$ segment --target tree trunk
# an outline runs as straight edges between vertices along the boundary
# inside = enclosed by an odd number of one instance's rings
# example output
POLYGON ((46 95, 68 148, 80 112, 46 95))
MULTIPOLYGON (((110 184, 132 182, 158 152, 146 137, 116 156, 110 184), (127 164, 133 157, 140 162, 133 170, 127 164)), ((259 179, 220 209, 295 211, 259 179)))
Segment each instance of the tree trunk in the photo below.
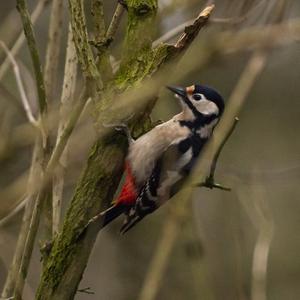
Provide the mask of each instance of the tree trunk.
MULTIPOLYGON (((111 201, 122 173, 124 154, 126 150, 126 138, 122 135, 114 133, 98 140, 92 149, 85 169, 79 182, 65 218, 62 230, 55 239, 43 271, 39 287, 35 298, 45 300, 49 299, 62 300, 73 299, 85 268, 98 232, 96 226, 91 228, 83 235, 78 238, 90 218, 99 213, 101 209, 111 201)), ((128 14, 127 30, 124 42, 124 50, 120 68, 112 81, 105 85, 103 95, 106 95, 105 87, 109 88, 109 97, 102 98, 96 106, 100 118, 99 113, 113 101, 113 95, 115 91, 120 92, 140 82, 147 76, 151 76, 163 65, 186 49, 207 21, 214 6, 209 7, 200 14, 192 25, 188 27, 175 45, 160 44, 157 48, 152 49, 154 25, 157 8, 157 0, 127 0, 128 14)), ((139 115, 139 120, 133 120, 133 125, 140 128, 148 118, 151 108, 147 107, 145 112, 139 115)))

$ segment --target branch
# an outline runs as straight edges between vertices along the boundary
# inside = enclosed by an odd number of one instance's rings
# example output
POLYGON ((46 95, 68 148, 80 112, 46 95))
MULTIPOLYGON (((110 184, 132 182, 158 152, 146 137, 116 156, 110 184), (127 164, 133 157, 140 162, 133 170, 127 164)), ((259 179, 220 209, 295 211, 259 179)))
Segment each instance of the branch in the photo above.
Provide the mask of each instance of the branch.
MULTIPOLYGON (((85 17, 84 10, 83 0, 69 0, 69 5, 70 19, 73 33, 74 41, 75 46, 79 63, 82 69, 83 74, 88 80, 92 80, 96 86, 98 90, 102 90, 102 84, 100 75, 96 65, 95 61, 89 42, 86 23, 85 17)), ((89 91, 92 93, 94 91, 89 91)))
MULTIPOLYGON (((22 224, 18 237, 17 243, 13 258, 3 289, 1 296, 4 298, 9 297, 14 294, 15 287, 17 282, 22 261, 25 245, 29 230, 35 202, 34 196, 30 193, 23 201, 25 204, 25 210, 23 215, 22 224)), ((35 184, 36 179, 40 177, 41 171, 40 167, 41 165, 41 146, 40 141, 41 140, 37 139, 33 151, 30 171, 29 178, 27 183, 29 191, 31 185, 35 184)))
POLYGON ((88 294, 91 295, 93 295, 96 293, 89 287, 86 287, 88 288, 78 289, 77 292, 88 294))
POLYGON ((218 159, 224 146, 233 132, 239 120, 236 116, 232 125, 232 126, 223 141, 220 145, 215 154, 211 164, 210 171, 209 175, 206 177, 205 181, 201 183, 196 185, 196 186, 201 187, 206 187, 211 189, 216 188, 227 191, 231 191, 231 188, 225 187, 222 185, 215 182, 215 172, 218 159))
MULTIPOLYGON (((77 60, 76 51, 74 46, 71 26, 69 26, 68 38, 66 55, 65 62, 64 78, 63 87, 61 98, 60 119, 57 136, 56 145, 59 143, 67 124, 66 120, 70 114, 72 106, 75 102, 73 100, 76 82, 77 70, 77 60)), ((64 150, 61 155, 60 162, 55 171, 54 177, 53 190, 53 235, 57 232, 59 228, 60 220, 62 197, 64 182, 64 170, 67 165, 67 144, 64 150)))
POLYGON ((186 27, 184 31, 184 32, 176 43, 174 47, 178 49, 187 48, 197 35, 200 30, 207 22, 215 6, 213 4, 211 5, 206 7, 199 15, 195 20, 192 25, 186 27))
POLYGON ((0 40, 0 45, 4 50, 7 55, 8 60, 11 62, 15 76, 18 88, 23 106, 24 109, 29 122, 33 125, 33 126, 38 127, 38 122, 35 118, 32 112, 24 87, 21 77, 19 68, 17 63, 12 54, 7 47, 4 42, 0 40))
MULTIPOLYGON (((48 41, 46 50, 45 67, 45 83, 47 98, 48 100, 52 101, 55 94, 55 90, 58 76, 57 72, 58 70, 59 56, 61 45, 61 41, 64 9, 63 8, 63 0, 53 0, 50 15, 50 19, 48 31, 48 41)), ((43 208, 44 224, 43 236, 40 242, 42 244, 52 239, 53 229, 54 223, 53 225, 54 202, 53 204, 54 199, 52 196, 50 189, 49 190, 50 196, 48 196, 43 208)))
MULTIPOLYGON (((31 15, 32 24, 35 24, 38 19, 43 11, 44 11, 45 6, 51 1, 49 0, 39 0, 38 3, 35 8, 31 15)), ((25 36, 23 32, 24 31, 22 31, 13 46, 10 50, 13 56, 16 56, 21 48, 25 40, 25 36)), ((0 67, 0 80, 3 78, 7 71, 9 67, 9 63, 10 63, 8 58, 6 58, 0 67)))
MULTIPOLYGON (((17 0, 17 8, 21 16, 23 27, 33 64, 39 100, 39 108, 40 114, 39 118, 41 126, 41 136, 39 133, 36 139, 30 175, 29 184, 30 187, 37 177, 40 177, 40 166, 44 163, 45 157, 46 141, 42 123, 43 116, 47 109, 47 105, 44 82, 43 76, 41 68, 39 55, 30 18, 25 0, 17 0)), ((33 243, 36 232, 31 232, 32 223, 35 217, 33 212, 37 203, 33 200, 36 194, 29 194, 30 199, 27 203, 24 215, 23 226, 19 235, 18 244, 18 248, 14 255, 13 264, 7 278, 7 280, 2 294, 11 293, 13 290, 14 299, 21 299, 25 280, 27 274, 29 263, 33 248, 33 243), (32 243, 28 243, 28 238, 31 233, 34 234, 32 243)))
POLYGON ((32 26, 32 24, 28 10, 27 5, 25 0, 17 0, 17 8, 20 14, 22 21, 24 32, 26 37, 33 64, 36 81, 38 95, 39 101, 39 107, 41 115, 46 111, 47 107, 47 103, 43 76, 41 66, 38 50, 32 26))
POLYGON ((150 261, 150 265, 145 276, 138 300, 153 300, 155 299, 164 275, 167 265, 169 259, 171 255, 172 249, 177 237, 180 225, 183 217, 176 214, 175 218, 175 209, 170 215, 165 222, 162 230, 160 238, 156 247, 154 255, 150 261))
POLYGON ((53 0, 52 5, 50 16, 50 20, 48 34, 48 42, 46 50, 45 69, 45 83, 47 95, 47 100, 53 100, 54 90, 56 86, 57 76, 57 69, 59 61, 59 56, 61 45, 61 43, 63 16, 64 11, 63 6, 63 0, 53 0))
POLYGON ((251 177, 247 182, 246 189, 243 188, 243 183, 239 182, 241 178, 237 178, 239 184, 242 188, 237 190, 238 194, 238 199, 250 220, 253 226, 258 232, 253 252, 252 263, 251 292, 251 300, 266 300, 267 298, 266 287, 269 255, 274 232, 274 221, 266 195, 264 187, 262 174, 255 172, 255 170, 251 177))
POLYGON ((104 41, 106 31, 104 19, 103 2, 102 0, 92 0, 91 3, 91 13, 94 26, 94 33, 95 37, 94 38, 93 45, 98 48, 101 48, 104 41))
POLYGON ((125 10, 124 6, 122 4, 118 3, 116 9, 114 13, 110 24, 107 30, 106 35, 106 44, 110 45, 113 42, 114 38, 115 35, 121 21, 123 14, 125 10))

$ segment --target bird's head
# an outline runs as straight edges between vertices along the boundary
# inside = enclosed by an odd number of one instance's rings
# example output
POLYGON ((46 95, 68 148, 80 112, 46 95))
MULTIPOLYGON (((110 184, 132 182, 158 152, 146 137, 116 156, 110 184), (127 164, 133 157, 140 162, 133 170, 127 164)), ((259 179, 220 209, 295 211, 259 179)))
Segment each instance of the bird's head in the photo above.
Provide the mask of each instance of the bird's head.
POLYGON ((174 93, 180 100, 183 107, 183 111, 187 118, 191 120, 196 119, 203 117, 214 117, 219 118, 222 114, 224 110, 224 101, 221 95, 217 91, 210 87, 196 84, 185 88, 180 87, 168 86, 166 87, 174 93))

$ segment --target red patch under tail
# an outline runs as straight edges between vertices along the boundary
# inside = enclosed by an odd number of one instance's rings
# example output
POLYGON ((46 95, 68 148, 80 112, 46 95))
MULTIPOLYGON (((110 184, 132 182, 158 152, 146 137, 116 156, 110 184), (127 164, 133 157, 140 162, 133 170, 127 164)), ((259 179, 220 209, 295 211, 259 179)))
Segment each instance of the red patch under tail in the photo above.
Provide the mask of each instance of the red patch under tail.
POLYGON ((126 175, 124 184, 123 185, 120 193, 116 201, 116 205, 120 204, 131 205, 135 203, 137 196, 137 192, 134 177, 132 173, 131 168, 128 162, 126 160, 125 165, 125 171, 126 175))

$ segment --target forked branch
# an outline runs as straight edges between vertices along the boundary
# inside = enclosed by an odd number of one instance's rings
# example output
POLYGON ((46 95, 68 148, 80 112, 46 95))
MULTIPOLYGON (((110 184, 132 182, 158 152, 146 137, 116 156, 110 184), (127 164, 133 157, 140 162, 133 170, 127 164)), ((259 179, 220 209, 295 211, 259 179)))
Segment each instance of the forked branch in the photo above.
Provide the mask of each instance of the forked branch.
POLYGON ((224 146, 230 137, 236 127, 237 123, 238 123, 239 119, 236 117, 230 129, 219 146, 215 153, 210 167, 210 171, 208 176, 206 177, 205 181, 195 186, 202 187, 206 187, 211 189, 216 188, 227 191, 231 191, 231 188, 223 186, 224 185, 215 182, 215 172, 218 160, 222 150, 224 146))

